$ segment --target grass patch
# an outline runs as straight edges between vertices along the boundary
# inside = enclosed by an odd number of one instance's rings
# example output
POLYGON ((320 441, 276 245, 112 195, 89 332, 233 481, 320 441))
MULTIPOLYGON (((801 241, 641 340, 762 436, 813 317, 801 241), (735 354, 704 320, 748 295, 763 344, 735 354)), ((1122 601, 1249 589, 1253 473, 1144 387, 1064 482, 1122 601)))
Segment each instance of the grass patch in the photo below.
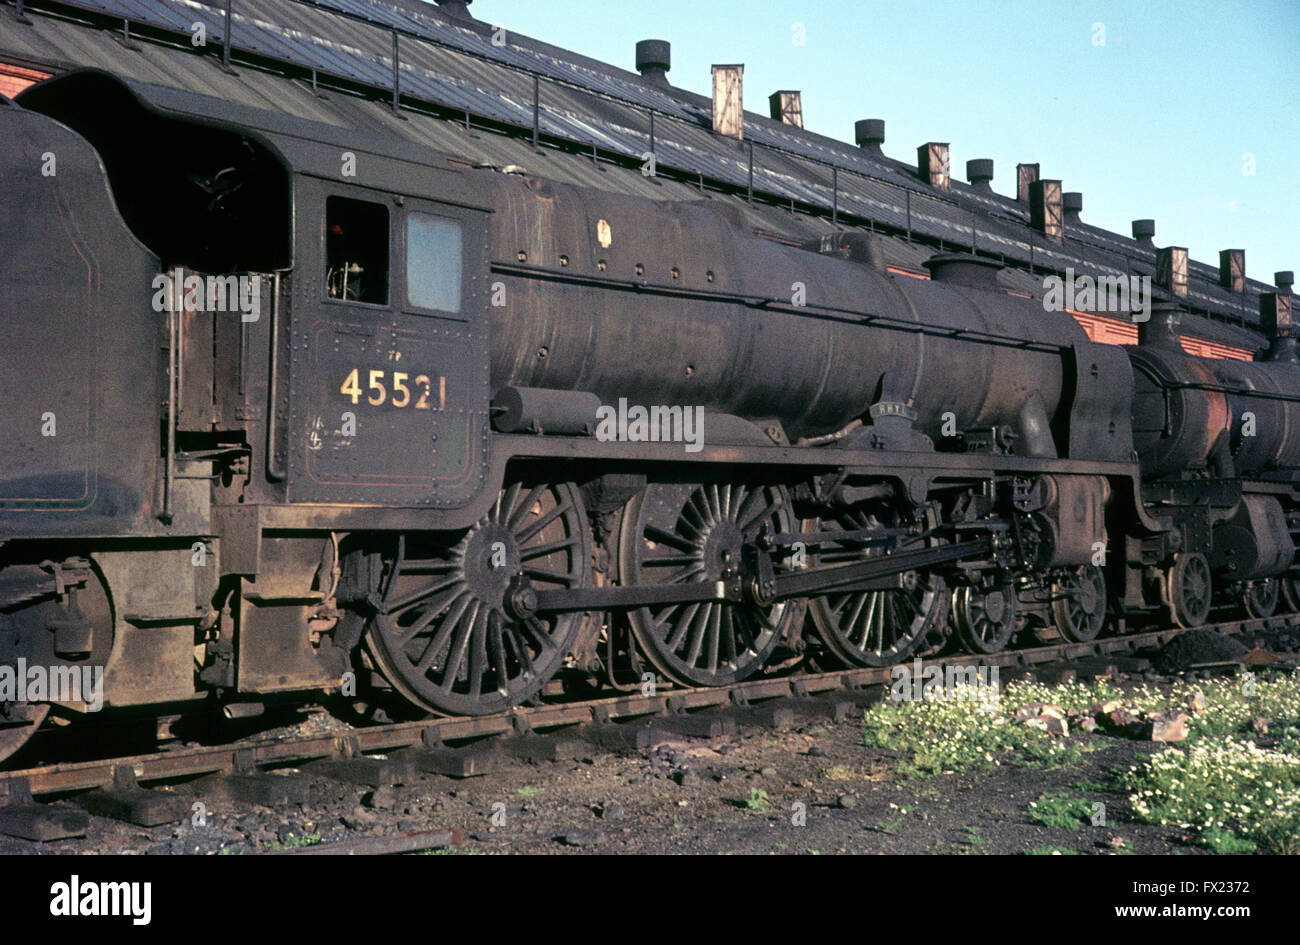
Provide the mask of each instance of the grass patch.
POLYGON ((1201 845, 1216 853, 1221 854, 1254 853, 1258 848, 1255 842, 1237 836, 1229 831, 1223 831, 1216 828, 1210 828, 1202 832, 1200 839, 1201 845))
POLYGON ((294 849, 316 845, 321 843, 322 837, 318 832, 300 837, 293 834, 287 835, 284 841, 263 841, 262 846, 263 850, 272 851, 294 849))
MULTIPOLYGON (((1186 746, 1236 736, 1253 737, 1253 720, 1263 718, 1282 749, 1300 754, 1300 675, 1261 675, 1176 683, 1165 691, 1147 686, 1122 690, 1107 680, 1051 684, 1023 681, 1008 683, 994 699, 974 689, 975 698, 954 698, 943 701, 882 702, 865 712, 864 743, 899 754, 898 772, 907 777, 923 777, 943 773, 985 769, 1003 764, 1055 768, 1080 762, 1084 751, 1094 750, 1073 737, 1059 738, 1013 721, 1016 709, 1030 703, 1055 704, 1066 710, 1087 710, 1097 703, 1116 700, 1145 712, 1188 711, 1191 700, 1204 697, 1204 710, 1190 716, 1186 746)), ((1103 791, 1108 787, 1083 781, 1078 790, 1103 791)))
POLYGON ((1057 847, 1039 847, 1029 849, 1023 852, 1026 855, 1078 855, 1077 851, 1069 849, 1057 847))
POLYGON ((1300 677, 1267 674, 1181 684, 1168 694, 1140 692, 1137 699, 1143 708, 1180 709, 1197 693, 1204 697, 1205 710, 1190 719, 1188 741, 1165 749, 1127 770, 1119 781, 1129 791, 1136 818, 1147 823, 1193 831, 1199 844, 1217 853, 1300 853, 1300 677), (1256 746, 1253 721, 1262 718, 1277 743, 1270 749, 1256 746))
POLYGON ((1078 782, 1071 786, 1075 790, 1081 793, 1109 792, 1112 788, 1108 785, 1086 780, 1078 782))
POLYGON ((1093 802, 1061 792, 1042 794, 1038 800, 1030 804, 1029 812, 1032 819, 1043 826, 1075 830, 1091 821, 1093 802))
POLYGON ((1247 852, 1248 846, 1263 853, 1300 854, 1300 754, 1293 750, 1261 749, 1251 742, 1225 739, 1186 747, 1165 749, 1130 769, 1124 780, 1137 818, 1148 823, 1196 831, 1202 844, 1217 852, 1247 852))
MULTIPOLYGON (((1215 852, 1300 853, 1300 676, 1267 672, 1254 675, 1182 682, 1160 689, 1144 686, 1121 690, 1108 681, 1049 685, 1019 681, 1008 684, 995 698, 954 698, 944 701, 885 702, 872 706, 864 715, 864 745, 884 749, 897 757, 897 772, 905 778, 989 769, 1001 765, 1057 767, 1081 762, 1083 753, 1104 744, 1101 740, 1056 737, 1014 721, 1017 708, 1030 703, 1054 704, 1066 710, 1087 710, 1099 702, 1116 700, 1141 712, 1189 712, 1187 741, 1167 747, 1129 768, 1109 771, 1115 786, 1088 781, 1077 781, 1071 793, 1044 794, 1029 810, 1036 823, 1073 830, 1090 822, 1093 804, 1079 794, 1120 790, 1127 792, 1137 821, 1193 832, 1199 844, 1215 852), (1266 747, 1257 747, 1256 719, 1267 723, 1266 747)), ((883 821, 875 829, 893 834, 902 816, 883 821)), ((1067 854, 1075 852, 1051 847, 1026 853, 1067 854)))
POLYGON ((1176 684, 1168 694, 1142 687, 1126 697, 1143 709, 1156 711, 1187 710, 1188 699, 1199 693, 1205 697, 1205 710, 1191 718, 1188 725, 1189 744, 1209 736, 1253 736, 1252 721, 1262 717, 1269 725, 1270 734, 1285 740, 1300 739, 1300 677, 1265 673, 1176 684))
POLYGON ((865 712, 864 743, 900 754, 899 773, 907 777, 923 777, 948 772, 986 769, 1006 763, 1027 766, 1057 767, 1082 761, 1082 749, 1076 743, 1015 722, 1004 713, 1014 714, 1015 708, 1031 701, 1065 704, 1065 696, 1088 706, 1097 699, 1095 688, 1078 685, 1052 687, 1020 682, 1008 684, 998 699, 956 698, 945 701, 881 702, 865 712))
POLYGON ((540 789, 531 785, 526 785, 516 790, 516 795, 521 798, 525 799, 529 799, 540 794, 540 789))
POLYGON ((891 810, 897 811, 897 814, 888 819, 879 822, 873 829, 881 833, 892 835, 896 834, 906 815, 913 811, 915 807, 909 807, 905 805, 901 806, 894 803, 890 803, 891 810))
POLYGON ((749 795, 745 802, 745 807, 752 812, 759 812, 766 811, 770 805, 770 798, 766 791, 758 788, 751 788, 749 795))

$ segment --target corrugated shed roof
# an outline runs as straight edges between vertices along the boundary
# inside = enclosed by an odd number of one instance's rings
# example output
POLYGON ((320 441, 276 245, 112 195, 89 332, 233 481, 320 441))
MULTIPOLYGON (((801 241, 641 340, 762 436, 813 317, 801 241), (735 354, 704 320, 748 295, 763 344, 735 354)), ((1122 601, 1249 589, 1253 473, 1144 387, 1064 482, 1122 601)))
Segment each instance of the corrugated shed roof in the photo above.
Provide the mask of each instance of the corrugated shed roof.
MULTIPOLYGON (((1155 254, 1126 236, 1083 224, 1069 225, 1066 239, 1055 244, 1027 226, 1027 209, 1015 200, 953 181, 951 189, 940 190, 919 179, 912 166, 746 112, 744 143, 712 133, 709 99, 682 90, 657 88, 637 75, 513 33, 499 44, 486 24, 452 21, 433 8, 370 0, 234 0, 231 32, 239 75, 221 70, 210 50, 220 47, 224 33, 224 5, 193 0, 69 0, 61 5, 174 35, 173 48, 142 41, 131 55, 113 38, 72 21, 36 16, 32 27, 14 27, 0 19, 0 49, 33 62, 100 67, 145 82, 194 91, 345 127, 382 131, 475 160, 522 164, 533 173, 667 199, 698 199, 698 192, 679 178, 701 179, 710 187, 754 193, 760 200, 829 212, 909 236, 900 245, 914 248, 916 240, 999 255, 1041 288, 1041 269, 1098 274, 1151 274, 1155 254), (401 121, 377 103, 336 91, 322 99, 298 83, 255 69, 253 62, 273 63, 332 84, 345 83, 377 98, 391 96, 393 38, 398 33, 402 96, 440 110, 531 132, 536 88, 539 135, 635 163, 650 149, 652 120, 656 165, 665 175, 649 181, 636 174, 615 174, 590 159, 547 149, 535 150, 518 137, 467 134, 451 122, 410 109, 401 121), (194 22, 205 25, 208 55, 188 43, 194 22)), ((1244 297, 1217 285, 1217 267, 1194 262, 1188 302, 1232 323, 1257 323, 1257 293, 1272 288, 1253 279, 1244 297)), ((900 253, 906 259, 935 249, 929 244, 900 253)), ((768 229, 799 218, 783 214, 768 229)))

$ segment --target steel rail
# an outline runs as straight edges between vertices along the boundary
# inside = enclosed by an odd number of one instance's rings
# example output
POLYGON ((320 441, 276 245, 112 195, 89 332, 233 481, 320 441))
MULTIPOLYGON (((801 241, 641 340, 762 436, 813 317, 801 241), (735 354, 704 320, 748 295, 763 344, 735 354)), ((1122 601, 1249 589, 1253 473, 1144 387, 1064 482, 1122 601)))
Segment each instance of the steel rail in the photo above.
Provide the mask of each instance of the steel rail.
MULTIPOLYGON (((22 795, 24 785, 36 797, 112 786, 116 768, 127 767, 139 782, 157 784, 208 774, 241 772, 292 766, 320 759, 356 757, 461 740, 567 728, 585 724, 673 715, 694 709, 716 708, 889 685, 896 666, 890 666, 752 679, 721 687, 668 689, 654 694, 625 694, 580 701, 525 707, 490 716, 437 718, 354 729, 347 732, 245 740, 229 744, 43 766, 0 773, 0 803, 22 795)), ((984 655, 960 654, 923 660, 923 666, 971 665, 1026 668, 1047 663, 1101 657, 1132 652, 1143 647, 1163 644, 1188 631, 1171 628, 1103 638, 1087 643, 1067 642, 984 655)), ((1300 613, 1217 623, 1198 628, 1222 633, 1275 630, 1300 625, 1300 613)))

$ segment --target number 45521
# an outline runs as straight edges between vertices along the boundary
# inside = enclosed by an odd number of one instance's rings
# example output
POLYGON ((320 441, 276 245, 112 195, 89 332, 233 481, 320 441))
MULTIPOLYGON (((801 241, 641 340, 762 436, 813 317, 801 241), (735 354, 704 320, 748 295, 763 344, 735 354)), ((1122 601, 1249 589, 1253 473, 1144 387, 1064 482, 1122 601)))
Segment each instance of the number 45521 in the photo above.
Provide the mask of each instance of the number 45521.
MULTIPOLYGON (((368 404, 378 406, 388 403, 394 407, 401 408, 412 406, 416 409, 431 410, 432 386, 429 376, 422 374, 413 376, 405 372, 393 372, 389 374, 383 370, 368 370, 366 390, 361 387, 361 369, 354 368, 347 376, 340 389, 340 393, 351 398, 352 404, 357 405, 364 395, 368 404)), ((445 407, 445 378, 438 377, 438 409, 445 407)))

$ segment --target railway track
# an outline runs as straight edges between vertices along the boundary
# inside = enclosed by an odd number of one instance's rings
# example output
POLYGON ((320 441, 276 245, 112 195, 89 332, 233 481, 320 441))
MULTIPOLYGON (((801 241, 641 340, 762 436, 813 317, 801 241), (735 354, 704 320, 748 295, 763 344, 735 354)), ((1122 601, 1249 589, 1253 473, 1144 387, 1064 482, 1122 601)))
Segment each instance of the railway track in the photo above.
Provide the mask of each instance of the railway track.
MULTIPOLYGON (((560 743, 545 736, 571 735, 610 750, 643 748, 652 728, 707 737, 717 731, 714 714, 721 709, 742 718, 786 704, 846 701, 863 705, 876 700, 891 681, 892 666, 747 680, 723 687, 674 689, 520 708, 492 716, 438 718, 353 728, 345 732, 253 738, 218 746, 193 747, 0 772, 0 809, 35 806, 35 798, 99 790, 114 796, 148 795, 146 788, 208 775, 248 776, 278 768, 321 762, 356 763, 356 777, 364 782, 368 756, 410 752, 408 759, 420 770, 462 777, 484 772, 486 765, 483 738, 504 737, 514 754, 544 758, 560 743), (465 741, 468 747, 447 747, 465 741)), ((924 666, 973 665, 1017 669, 1124 654, 1163 645, 1186 630, 1166 629, 1098 639, 1089 643, 1058 643, 978 656, 961 653, 924 660, 924 666)), ((1267 631, 1300 625, 1300 614, 1219 622, 1202 628, 1224 634, 1267 631)))

